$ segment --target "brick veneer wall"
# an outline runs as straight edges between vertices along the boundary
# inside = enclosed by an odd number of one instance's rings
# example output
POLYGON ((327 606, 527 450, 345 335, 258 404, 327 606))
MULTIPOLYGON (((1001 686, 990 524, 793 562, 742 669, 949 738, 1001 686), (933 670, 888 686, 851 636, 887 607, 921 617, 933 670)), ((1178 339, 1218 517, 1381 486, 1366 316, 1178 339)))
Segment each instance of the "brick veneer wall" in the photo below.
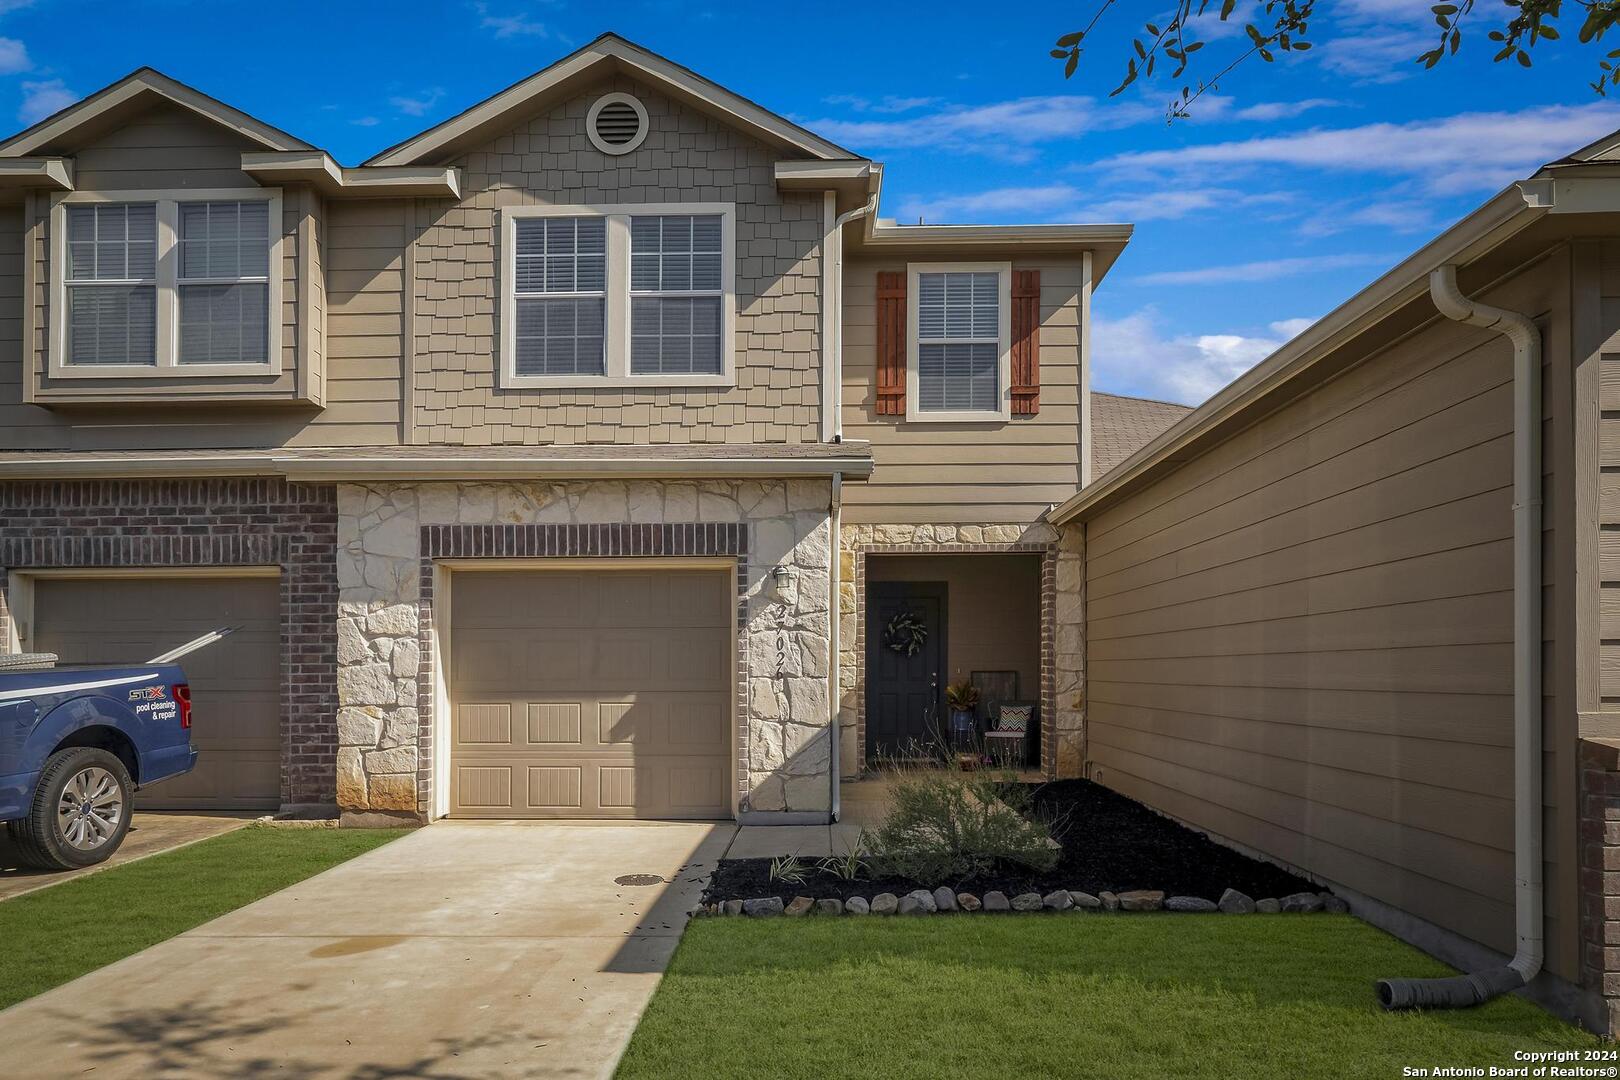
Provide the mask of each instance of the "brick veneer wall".
POLYGON ((282 801, 288 804, 331 804, 335 802, 336 715, 336 494, 334 486, 293 484, 275 478, 224 478, 220 479, 82 481, 39 483, 0 483, 0 629, 9 639, 8 571, 69 568, 280 566, 281 612, 282 801))
POLYGON ((1582 740, 1580 744, 1579 890, 1583 988, 1601 998, 1603 1009, 1601 1031, 1614 1032, 1620 1019, 1620 740, 1582 740))

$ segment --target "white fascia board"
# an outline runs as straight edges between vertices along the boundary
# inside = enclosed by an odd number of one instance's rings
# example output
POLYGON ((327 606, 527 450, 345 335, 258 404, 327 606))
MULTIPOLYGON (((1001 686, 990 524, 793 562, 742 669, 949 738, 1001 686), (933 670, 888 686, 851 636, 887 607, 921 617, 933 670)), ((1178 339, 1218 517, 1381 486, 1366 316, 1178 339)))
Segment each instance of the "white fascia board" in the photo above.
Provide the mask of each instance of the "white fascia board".
POLYGON ((241 169, 257 178, 282 184, 296 182, 310 183, 325 194, 382 197, 410 197, 415 196, 460 198, 460 170, 447 167, 419 166, 395 167, 341 167, 324 151, 244 152, 241 158, 241 169))
POLYGON ((40 188, 48 190, 65 192, 74 190, 73 163, 71 159, 59 157, 23 157, 19 158, 0 158, 0 188, 40 188))
POLYGON ((351 481, 371 479, 417 480, 448 479, 572 479, 788 477, 823 477, 841 473, 846 479, 866 479, 874 466, 869 456, 798 458, 712 458, 698 459, 445 457, 438 458, 359 455, 312 457, 275 453, 233 456, 140 458, 83 454, 27 460, 0 460, 0 480, 230 476, 281 476, 294 481, 351 481))
POLYGON ((1428 293, 1429 272, 1444 264, 1463 265, 1472 262, 1542 218, 1548 210, 1528 205, 1517 185, 1510 185, 1474 212, 1383 275, 1199 406, 1105 475, 1048 513, 1048 521, 1059 526, 1100 505, 1159 462, 1174 458, 1187 445, 1294 378, 1402 306, 1428 293))
POLYGON ((1611 213, 1620 211, 1620 177, 1598 176, 1563 176, 1555 174, 1519 181, 1516 185, 1527 206, 1554 214, 1583 213, 1611 213))
POLYGON ((296 482, 384 479, 402 480, 465 479, 599 479, 725 477, 820 477, 841 474, 848 478, 863 479, 871 475, 873 463, 870 457, 808 458, 712 458, 683 460, 658 458, 474 458, 466 457, 418 458, 353 456, 341 458, 299 459, 277 458, 277 472, 296 482))

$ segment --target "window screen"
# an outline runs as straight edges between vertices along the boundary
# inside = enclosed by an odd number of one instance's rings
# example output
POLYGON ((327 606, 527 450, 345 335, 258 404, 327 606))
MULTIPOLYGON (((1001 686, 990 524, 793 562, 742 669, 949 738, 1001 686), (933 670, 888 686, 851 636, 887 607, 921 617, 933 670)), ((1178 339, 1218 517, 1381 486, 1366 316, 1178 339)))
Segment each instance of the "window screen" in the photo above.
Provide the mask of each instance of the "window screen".
POLYGON ((606 269, 605 219, 599 217, 533 217, 515 221, 515 320, 514 347, 516 375, 602 374, 604 370, 604 346, 606 269))
POLYGON ((77 365, 128 364, 156 365, 156 205, 152 203, 72 205, 66 209, 66 251, 67 363, 77 365))
POLYGON ((179 204, 178 233, 179 364, 265 363, 268 358, 269 318, 269 205, 264 201, 185 203, 179 204))
POLYGON ((924 411, 997 411, 1000 407, 999 275, 994 272, 928 272, 918 274, 918 407, 924 411))
POLYGON ((631 217, 631 329, 630 370, 632 374, 718 374, 722 372, 722 231, 720 215, 666 215, 631 217))

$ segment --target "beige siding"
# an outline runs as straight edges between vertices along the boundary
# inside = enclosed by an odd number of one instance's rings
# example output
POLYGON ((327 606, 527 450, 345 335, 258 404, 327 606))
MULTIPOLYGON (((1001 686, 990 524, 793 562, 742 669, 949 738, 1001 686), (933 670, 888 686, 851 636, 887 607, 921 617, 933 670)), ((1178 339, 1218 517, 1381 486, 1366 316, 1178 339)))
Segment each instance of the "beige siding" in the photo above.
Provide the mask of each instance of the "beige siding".
POLYGON ((805 442, 819 438, 819 307, 822 200, 818 193, 778 193, 771 168, 779 154, 709 117, 623 79, 604 83, 544 112, 457 162, 466 170, 462 203, 422 201, 413 276, 416 283, 412 350, 416 366, 416 424, 422 442, 451 444, 566 443, 805 442), (498 305, 498 209, 517 205, 648 203, 686 201, 736 202, 736 387, 728 389, 497 390, 498 305), (631 169, 592 148, 583 129, 586 112, 597 96, 612 89, 632 92, 647 106, 651 127, 631 169))
POLYGON ((319 246, 324 288, 318 299, 325 312, 324 348, 327 383, 326 408, 290 441, 296 445, 388 445, 400 442, 402 346, 402 275, 407 221, 415 206, 411 201, 359 200, 330 200, 316 226, 323 241, 319 246))
MULTIPOLYGON (((1604 713, 1620 713, 1620 333, 1605 341, 1598 355, 1598 481, 1597 504, 1599 530, 1597 555, 1598 567, 1598 709, 1604 713)), ((1620 242, 1610 241, 1603 243, 1598 257, 1601 329, 1606 335, 1620 329, 1620 242)))
MULTIPOLYGON (((292 440, 319 415, 320 424, 343 424, 342 414, 289 406, 302 394, 318 401, 330 388, 324 371, 323 312, 325 301, 318 272, 322 208, 312 191, 294 186, 282 191, 282 375, 220 378, 51 381, 45 373, 51 313, 49 309, 50 200, 40 193, 0 210, 0 255, 13 272, 0 275, 0 302, 15 314, 8 331, 0 330, 0 420, 6 449, 98 448, 139 446, 159 448, 279 445, 292 440), (160 403, 178 397, 198 400, 179 413, 160 403), (141 398, 159 399, 142 406, 141 398)), ((74 151, 78 191, 154 191, 166 189, 257 189, 257 182, 239 170, 240 154, 257 146, 178 107, 161 104, 74 151)))
POLYGON ((1072 496, 1079 483, 1079 339, 1083 270, 1081 260, 1014 262, 1014 268, 1041 270, 1040 412, 990 424, 906 423, 905 418, 876 414, 875 292, 877 272, 906 270, 903 257, 877 259, 852 253, 846 261, 843 376, 843 428, 846 439, 871 441, 876 465, 871 482, 845 487, 844 520, 850 523, 1026 523, 1035 521, 1048 506, 1072 496))
MULTIPOLYGON (((1096 779, 1183 819, 1504 951, 1513 951, 1511 517, 1511 353, 1503 339, 1438 320, 1097 513, 1087 524, 1087 758, 1096 779)), ((1547 862, 1550 967, 1568 979, 1576 977, 1574 898, 1572 736, 1549 696, 1547 862)), ((1570 293, 1565 253, 1528 268, 1490 299, 1546 315, 1549 357, 1564 347, 1570 293)))

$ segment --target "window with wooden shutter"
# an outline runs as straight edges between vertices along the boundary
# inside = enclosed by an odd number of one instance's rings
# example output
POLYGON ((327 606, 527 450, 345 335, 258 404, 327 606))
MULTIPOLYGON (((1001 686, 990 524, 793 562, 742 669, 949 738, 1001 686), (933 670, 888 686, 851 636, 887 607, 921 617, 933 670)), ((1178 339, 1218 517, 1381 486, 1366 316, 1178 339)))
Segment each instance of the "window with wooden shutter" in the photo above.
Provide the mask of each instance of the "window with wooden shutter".
POLYGON ((877 276, 876 317, 876 412, 880 415, 904 416, 906 412, 906 275, 902 272, 879 272, 877 276))
POLYGON ((1039 409, 1039 336, 1040 274, 1038 270, 1018 270, 1013 273, 1011 293, 1011 412, 1015 415, 1035 415, 1039 409))

